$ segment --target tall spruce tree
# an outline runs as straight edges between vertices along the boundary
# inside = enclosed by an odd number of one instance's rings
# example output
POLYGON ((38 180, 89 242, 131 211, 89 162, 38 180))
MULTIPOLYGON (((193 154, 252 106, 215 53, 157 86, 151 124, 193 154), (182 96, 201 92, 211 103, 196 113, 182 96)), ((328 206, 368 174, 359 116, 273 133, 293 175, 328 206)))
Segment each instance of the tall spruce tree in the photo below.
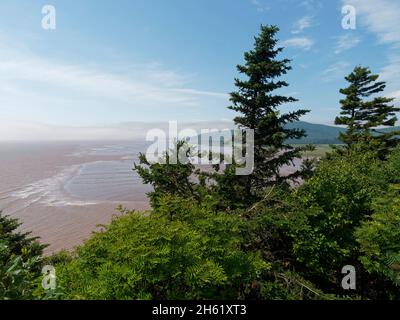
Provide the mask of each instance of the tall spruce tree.
POLYGON ((380 75, 375 75, 366 67, 358 66, 345 78, 350 84, 348 87, 339 91, 346 97, 340 101, 342 110, 339 117, 335 118, 335 124, 348 126, 346 132, 340 134, 340 139, 349 147, 356 143, 362 143, 368 146, 368 148, 376 151, 380 157, 386 157, 389 151, 395 147, 399 142, 396 136, 400 135, 399 131, 383 131, 379 129, 382 127, 393 127, 396 123, 397 119, 396 114, 400 109, 390 104, 394 99, 383 97, 376 97, 368 101, 364 100, 372 95, 385 91, 386 83, 382 81, 377 81, 380 75))
MULTIPOLYGON (((310 110, 299 110, 285 114, 281 114, 278 108, 282 105, 299 101, 294 98, 281 95, 273 92, 288 86, 287 82, 277 79, 291 70, 289 59, 278 60, 278 55, 282 52, 283 48, 277 46, 278 41, 275 37, 279 30, 277 26, 261 26, 261 32, 255 39, 254 49, 244 54, 245 64, 237 66, 238 72, 245 77, 235 79, 235 85, 238 89, 230 94, 233 105, 228 108, 242 114, 234 119, 237 126, 254 130, 254 170, 252 174, 246 177, 244 197, 250 199, 269 186, 287 182, 302 175, 302 169, 285 176, 281 176, 281 167, 292 164, 295 158, 300 158, 302 151, 309 150, 309 146, 294 147, 288 143, 289 139, 299 139, 305 136, 305 131, 301 129, 290 129, 286 127, 287 123, 296 122, 310 110)), ((243 178, 240 178, 241 184, 243 178)))

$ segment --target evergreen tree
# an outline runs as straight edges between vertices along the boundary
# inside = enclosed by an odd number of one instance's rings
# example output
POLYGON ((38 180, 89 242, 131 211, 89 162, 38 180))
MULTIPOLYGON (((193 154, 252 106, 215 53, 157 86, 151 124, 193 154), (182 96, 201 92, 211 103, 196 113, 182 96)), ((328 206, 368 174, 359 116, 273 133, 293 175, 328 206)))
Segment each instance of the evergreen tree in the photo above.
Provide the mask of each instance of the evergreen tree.
POLYGON ((43 250, 46 246, 39 243, 36 238, 28 236, 31 233, 21 233, 16 230, 21 224, 15 219, 2 215, 0 210, 0 300, 17 299, 33 299, 35 288, 40 283, 41 269, 43 261, 42 254, 43 250))
POLYGON ((149 198, 152 208, 158 208, 160 199, 167 195, 175 196, 194 199, 195 201, 200 202, 202 198, 207 191, 207 174, 198 169, 189 161, 183 163, 178 159, 183 158, 189 159, 193 152, 187 142, 183 141, 177 141, 176 146, 164 154, 159 160, 159 162, 150 162, 144 153, 139 153, 139 163, 134 163, 134 169, 142 179, 144 184, 152 185, 153 190, 147 194, 149 198))
POLYGON ((275 91, 287 87, 289 83, 277 79, 291 70, 289 59, 280 60, 277 58, 283 49, 277 46, 278 41, 275 37, 280 28, 273 26, 261 26, 261 32, 255 39, 254 49, 244 54, 245 64, 236 66, 239 72, 245 79, 235 78, 235 84, 237 91, 230 93, 233 105, 228 108, 242 114, 233 120, 240 127, 254 130, 254 172, 245 178, 246 191, 243 195, 246 199, 250 199, 267 186, 278 184, 301 176, 301 169, 285 177, 280 174, 282 166, 291 164, 295 158, 301 158, 301 152, 310 147, 294 147, 286 142, 290 139, 299 139, 305 136, 305 131, 300 129, 290 129, 286 127, 287 123, 296 122, 304 115, 310 111, 300 110, 281 115, 278 109, 279 106, 297 101, 297 99, 273 93, 275 91))
POLYGON ((347 97, 340 101, 342 110, 339 117, 335 118, 335 124, 348 126, 346 132, 340 134, 340 139, 350 147, 355 143, 368 143, 369 146, 377 151, 380 156, 386 156, 389 150, 393 149, 397 144, 399 140, 395 138, 400 132, 393 131, 385 132, 379 131, 379 127, 386 126, 393 127, 397 120, 395 115, 400 109, 389 104, 394 100, 392 98, 376 97, 368 101, 364 100, 370 96, 384 91, 386 83, 382 81, 377 81, 380 75, 373 75, 369 68, 358 66, 345 79, 351 84, 346 88, 339 91, 347 97))
POLYGON ((47 247, 47 245, 43 245, 39 243, 37 237, 30 237, 30 232, 26 233, 21 233, 16 230, 22 225, 17 219, 13 219, 8 216, 3 215, 0 210, 0 241, 8 247, 10 254, 8 258, 12 255, 19 255, 23 252, 29 252, 30 255, 35 256, 39 256, 43 254, 43 249, 47 247))

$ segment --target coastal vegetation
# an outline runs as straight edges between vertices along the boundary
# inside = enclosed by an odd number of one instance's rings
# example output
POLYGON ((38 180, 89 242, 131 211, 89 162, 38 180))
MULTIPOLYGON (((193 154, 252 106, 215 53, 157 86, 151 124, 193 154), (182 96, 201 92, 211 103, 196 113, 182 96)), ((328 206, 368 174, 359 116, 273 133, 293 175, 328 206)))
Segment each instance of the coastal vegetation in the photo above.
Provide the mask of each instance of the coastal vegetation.
MULTIPOLYGON (((316 299, 400 299, 400 267, 400 132, 381 130, 381 126, 394 127, 399 109, 392 105, 392 99, 376 96, 384 91, 385 85, 368 68, 359 66, 346 78, 350 86, 340 91, 344 96, 336 123, 344 126, 339 137, 344 144, 332 146, 317 154, 318 161, 306 159, 300 169, 289 175, 280 175, 281 168, 306 154, 316 155, 313 146, 291 143, 304 137, 308 133, 295 126, 308 111, 302 109, 285 114, 281 113, 279 107, 297 100, 275 93, 289 85, 280 78, 290 71, 290 60, 278 58, 284 50, 278 46, 276 26, 262 26, 253 49, 245 54, 245 63, 238 66, 240 77, 234 81, 238 91, 231 93, 232 109, 238 113, 235 122, 239 127, 253 129, 255 133, 255 169, 249 176, 235 176, 235 163, 224 168, 214 165, 214 170, 204 172, 189 163, 168 164, 168 155, 163 163, 150 163, 143 154, 134 168, 146 183, 154 187, 149 196, 152 209, 147 212, 138 212, 120 208, 120 215, 72 252, 63 252, 47 257, 42 256, 43 247, 27 235, 16 233, 17 222, 4 216, 0 220, 0 298, 7 299, 281 299, 285 300, 316 299), (41 265, 54 265, 58 283, 55 289, 45 290, 41 287, 41 265), (345 290, 342 285, 344 266, 353 266, 356 273, 356 290, 345 290)), ((186 143, 181 141, 176 152, 186 143)))
POLYGON ((29 233, 21 233, 16 230, 21 224, 16 220, 3 215, 0 213, 0 299, 30 299, 34 298, 37 285, 37 281, 41 275, 41 269, 43 261, 43 250, 45 246, 40 244, 37 239, 29 236, 29 233))

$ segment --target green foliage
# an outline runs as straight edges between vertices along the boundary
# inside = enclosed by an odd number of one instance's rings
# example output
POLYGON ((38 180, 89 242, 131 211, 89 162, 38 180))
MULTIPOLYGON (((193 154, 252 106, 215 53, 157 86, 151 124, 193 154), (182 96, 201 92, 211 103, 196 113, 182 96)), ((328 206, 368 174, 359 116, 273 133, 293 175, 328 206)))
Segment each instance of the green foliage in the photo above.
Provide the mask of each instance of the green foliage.
POLYGON ((376 151, 381 158, 385 158, 388 154, 399 142, 398 136, 400 132, 396 131, 383 132, 377 128, 383 126, 387 126, 391 127, 395 126, 397 119, 396 114, 400 109, 388 104, 395 100, 392 98, 376 97, 369 101, 365 101, 366 98, 384 91, 386 86, 385 82, 378 82, 379 75, 373 75, 368 68, 357 66, 352 73, 345 78, 350 84, 348 87, 339 91, 347 97, 340 101, 342 110, 339 117, 336 118, 335 124, 347 126, 347 131, 340 134, 340 139, 349 146, 362 142, 366 148, 376 151))
POLYGON ((26 233, 16 232, 17 228, 21 226, 17 219, 13 219, 7 216, 2 215, 0 210, 0 240, 8 246, 9 255, 15 254, 19 255, 23 252, 29 252, 32 256, 41 255, 43 250, 47 246, 39 244, 36 237, 30 237, 30 232, 26 233))
POLYGON ((38 279, 40 275, 42 258, 42 251, 45 246, 38 243, 35 238, 29 237, 29 233, 20 233, 15 230, 21 225, 16 219, 12 219, 0 213, 0 299, 31 299, 35 297, 35 290, 39 281, 38 279))
POLYGON ((355 231, 375 213, 375 198, 386 195, 388 187, 388 180, 387 169, 380 160, 374 158, 372 154, 349 153, 342 156, 336 155, 320 162, 313 176, 296 190, 289 192, 274 190, 270 192, 265 202, 254 208, 250 215, 250 220, 253 225, 250 248, 261 250, 265 259, 269 261, 274 261, 295 269, 302 277, 316 284, 326 292, 340 293, 340 288, 337 282, 342 267, 349 264, 359 267, 360 247, 355 231))
POLYGON ((356 238, 360 245, 361 256, 360 261, 368 272, 379 274, 396 285, 400 285, 400 185, 392 186, 391 192, 384 196, 377 199, 374 204, 374 213, 369 220, 363 222, 356 232, 356 238))
MULTIPOLYGON (((149 162, 145 154, 139 154, 139 164, 135 164, 134 169, 141 177, 144 184, 149 184, 153 187, 154 191, 148 194, 150 200, 153 207, 157 207, 159 198, 167 194, 185 197, 194 195, 194 187, 197 185, 192 181, 189 180, 194 173, 195 169, 191 163, 181 163, 178 158, 179 151, 184 149, 184 143, 180 142, 172 155, 168 152, 166 152, 163 158, 158 162, 149 162), (176 159, 172 161, 171 157, 176 159)), ((187 150, 187 155, 189 154, 190 150, 187 150)))
MULTIPOLYGON (((193 155, 193 151, 190 145, 186 142, 182 141, 178 141, 175 148, 166 153, 160 158, 158 162, 150 162, 146 157, 146 155, 141 153, 139 156, 139 164, 135 163, 134 168, 142 179, 144 184, 150 184, 153 188, 153 192, 147 193, 152 207, 157 208, 161 206, 160 201, 169 196, 190 198, 199 203, 210 194, 211 186, 209 182, 214 179, 213 172, 206 173, 195 167, 188 159, 193 155)), ((217 205, 217 201, 213 202, 217 205)))
POLYGON ((251 289, 251 284, 270 266, 254 253, 245 253, 240 249, 242 224, 239 218, 222 213, 215 214, 193 205, 183 199, 176 199, 178 204, 170 204, 181 209, 171 221, 169 213, 165 214, 165 209, 148 215, 132 212, 114 220, 104 231, 96 234, 81 247, 77 251, 72 261, 63 263, 57 265, 58 282, 63 289, 66 297, 74 299, 208 299, 212 298, 233 299, 245 296, 251 289))
MULTIPOLYGON (((151 205, 155 209, 165 207, 165 203, 169 198, 182 197, 189 198, 201 206, 205 206, 210 209, 216 211, 224 210, 229 211, 244 207, 245 202, 244 197, 246 189, 245 183, 248 177, 238 177, 236 174, 236 165, 226 165, 223 171, 220 164, 212 166, 207 172, 196 169, 194 165, 189 162, 183 162, 179 159, 191 157, 193 151, 189 145, 183 141, 177 143, 176 148, 165 154, 159 160, 159 162, 149 162, 144 154, 140 154, 139 159, 139 164, 135 164, 134 169, 139 175, 145 184, 149 184, 153 187, 153 191, 148 194, 151 205), (185 153, 185 157, 179 158, 176 156, 181 153, 185 153), (173 156, 174 161, 170 161, 173 156)), ((172 216, 176 210, 172 207, 169 213, 172 216)))
MULTIPOLYGON (((285 165, 291 164, 295 158, 301 158, 302 151, 310 149, 310 146, 293 146, 287 141, 300 139, 305 136, 305 131, 297 128, 288 128, 287 124, 298 122, 300 117, 306 114, 308 110, 299 110, 284 114, 280 113, 278 107, 284 104, 297 102, 296 98, 283 96, 273 92, 288 86, 288 82, 276 79, 287 74, 291 69, 290 60, 286 59, 279 60, 278 57, 283 48, 277 46, 278 42, 276 35, 279 30, 276 26, 261 26, 261 32, 255 39, 254 49, 244 53, 245 64, 236 66, 239 72, 245 79, 235 79, 235 84, 237 91, 231 93, 230 99, 233 104, 230 109, 241 114, 233 120, 238 126, 254 130, 254 173, 246 177, 243 199, 249 203, 258 197, 258 193, 270 185, 278 184, 301 176, 300 170, 285 177, 280 174, 280 169, 285 165)), ((237 182, 243 185, 242 179, 237 182)))
POLYGON ((387 165, 386 163, 388 178, 389 176, 389 180, 391 183, 400 184, 400 146, 398 146, 396 150, 389 155, 387 165))
POLYGON ((300 210, 301 214, 296 217, 297 221, 290 226, 294 242, 293 249, 298 261, 302 262, 311 272, 326 279, 333 278, 340 268, 347 264, 355 264, 354 258, 357 254, 357 248, 354 236, 354 228, 360 225, 361 221, 369 217, 372 213, 372 201, 376 195, 382 193, 386 186, 383 172, 381 172, 378 161, 367 155, 352 154, 347 157, 340 157, 322 162, 314 175, 299 191, 296 201, 302 205, 300 210))
POLYGON ((287 268, 282 268, 270 273, 270 277, 260 283, 260 295, 262 299, 285 300, 334 300, 339 298, 333 295, 327 294, 317 288, 314 284, 300 276, 299 274, 293 271, 287 270, 287 268))

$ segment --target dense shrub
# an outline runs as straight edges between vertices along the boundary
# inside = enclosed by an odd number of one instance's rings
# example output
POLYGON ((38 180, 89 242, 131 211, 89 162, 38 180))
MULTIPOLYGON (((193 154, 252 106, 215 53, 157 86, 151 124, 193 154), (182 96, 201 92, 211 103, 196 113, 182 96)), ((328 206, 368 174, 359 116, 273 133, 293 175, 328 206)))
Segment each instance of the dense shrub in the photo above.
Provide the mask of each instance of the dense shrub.
MULTIPOLYGON (((173 217, 156 212, 150 215, 133 212, 126 213, 123 217, 116 219, 102 232, 97 233, 81 247, 77 251, 73 261, 57 264, 58 283, 63 288, 66 298, 81 299, 205 299, 215 298, 226 299, 244 298, 252 289, 252 285, 269 266, 255 253, 246 253, 240 250, 241 234, 241 222, 239 218, 221 213, 216 214, 194 207, 185 209, 193 211, 193 216, 188 211, 183 218, 173 217)), ((182 206, 185 207, 185 201, 181 201, 182 206)))
MULTIPOLYGON (((355 234, 360 246, 360 260, 363 266, 369 273, 381 276, 387 281, 386 286, 400 285, 400 186, 397 185, 392 187, 392 192, 386 196, 376 199, 374 206, 374 213, 371 218, 363 222, 361 226, 357 229, 355 234)), ((398 293, 396 297, 400 297, 398 293)), ((399 291, 397 287, 396 291, 399 291)))
POLYGON ((361 253, 356 231, 365 221, 369 221, 376 211, 376 199, 388 193, 389 177, 385 163, 368 154, 350 153, 340 156, 332 156, 328 159, 321 161, 313 177, 306 181, 303 186, 289 193, 278 190, 272 190, 266 200, 252 211, 250 215, 250 220, 253 226, 250 242, 251 248, 261 250, 266 261, 278 261, 289 269, 296 270, 302 276, 316 284, 324 291, 339 294, 341 290, 340 285, 341 268, 346 265, 354 265, 359 270, 363 269, 360 260, 361 253))

